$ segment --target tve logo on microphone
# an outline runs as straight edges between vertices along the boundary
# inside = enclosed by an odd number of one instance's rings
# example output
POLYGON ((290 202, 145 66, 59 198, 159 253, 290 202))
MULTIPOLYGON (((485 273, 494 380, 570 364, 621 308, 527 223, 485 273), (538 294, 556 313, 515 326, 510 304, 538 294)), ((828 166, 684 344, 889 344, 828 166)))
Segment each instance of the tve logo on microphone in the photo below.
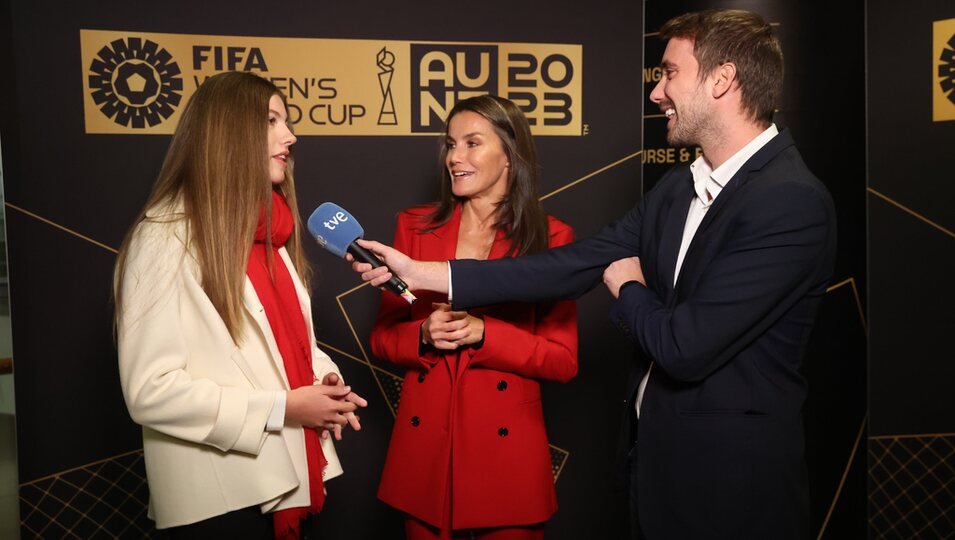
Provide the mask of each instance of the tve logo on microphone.
POLYGON ((363 237, 364 231, 356 218, 343 208, 331 202, 325 202, 318 207, 307 220, 307 227, 309 231, 316 239, 322 247, 340 257, 344 257, 349 245, 357 239, 363 237))
POLYGON ((345 213, 340 211, 335 213, 331 218, 322 222, 322 225, 326 228, 330 230, 335 230, 337 226, 349 220, 345 213))

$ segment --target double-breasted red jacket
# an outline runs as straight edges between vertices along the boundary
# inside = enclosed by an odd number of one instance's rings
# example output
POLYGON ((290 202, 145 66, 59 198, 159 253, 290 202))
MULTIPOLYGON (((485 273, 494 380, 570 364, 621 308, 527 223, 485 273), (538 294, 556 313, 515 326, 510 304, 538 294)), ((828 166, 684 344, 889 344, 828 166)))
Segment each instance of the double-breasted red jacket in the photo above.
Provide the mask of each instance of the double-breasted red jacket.
MULTIPOLYGON (((455 529, 531 524, 546 521, 557 509, 550 454, 542 413, 539 379, 566 382, 577 373, 577 332, 575 303, 568 301, 533 304, 504 304, 471 310, 472 314, 483 317, 486 326, 483 345, 449 353, 420 345, 420 325, 432 312, 431 302, 447 302, 447 297, 414 290, 419 299, 412 307, 395 295, 385 292, 371 338, 372 351, 377 357, 407 368, 378 496, 392 506, 437 527, 443 526, 447 496, 451 498, 451 526, 455 529)), ((421 232, 428 222, 421 220, 434 209, 430 206, 419 206, 399 214, 394 247, 418 260, 449 260, 455 257, 460 220, 460 205, 447 224, 431 232, 421 232)), ((551 247, 572 242, 573 229, 555 218, 548 217, 551 247)), ((499 230, 488 258, 505 257, 510 244, 499 230)))

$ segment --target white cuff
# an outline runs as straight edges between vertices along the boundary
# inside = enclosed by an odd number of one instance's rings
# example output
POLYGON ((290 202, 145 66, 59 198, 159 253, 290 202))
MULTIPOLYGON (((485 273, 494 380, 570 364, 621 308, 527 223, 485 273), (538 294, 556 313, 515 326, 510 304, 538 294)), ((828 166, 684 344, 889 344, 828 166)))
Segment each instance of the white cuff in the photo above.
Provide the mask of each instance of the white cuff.
POLYGON ((452 304, 453 295, 452 278, 450 261, 447 262, 448 274, 448 304, 452 304))
POLYGON ((284 426, 287 394, 284 390, 279 392, 276 392, 274 401, 266 425, 266 431, 272 432, 281 431, 284 426))

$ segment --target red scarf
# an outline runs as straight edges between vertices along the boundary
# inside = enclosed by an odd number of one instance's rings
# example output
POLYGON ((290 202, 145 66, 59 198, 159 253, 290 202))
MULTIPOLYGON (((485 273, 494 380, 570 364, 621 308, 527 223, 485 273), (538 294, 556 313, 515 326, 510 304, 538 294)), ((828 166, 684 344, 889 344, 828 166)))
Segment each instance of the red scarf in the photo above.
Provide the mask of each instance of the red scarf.
MULTIPOLYGON (((287 203, 281 195, 273 190, 271 223, 266 224, 264 207, 260 213, 247 269, 247 273, 263 306, 283 361, 289 384, 292 390, 315 382, 311 358, 311 341, 292 278, 279 252, 293 232, 294 220, 287 203), (271 252, 272 272, 269 271, 266 239, 271 236, 271 252)), ((275 539, 299 539, 300 521, 310 513, 319 513, 325 500, 322 473, 327 463, 322 450, 319 434, 315 429, 304 427, 309 482, 310 506, 274 511, 275 539)))

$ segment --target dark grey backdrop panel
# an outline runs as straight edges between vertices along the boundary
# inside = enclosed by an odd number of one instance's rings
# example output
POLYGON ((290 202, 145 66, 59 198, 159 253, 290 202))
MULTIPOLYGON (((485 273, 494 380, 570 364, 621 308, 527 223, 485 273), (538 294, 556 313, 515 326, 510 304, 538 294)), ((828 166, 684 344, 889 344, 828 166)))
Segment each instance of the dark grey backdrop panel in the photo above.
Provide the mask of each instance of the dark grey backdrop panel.
MULTIPOLYGON (((864 26, 862 1, 827 3, 824 13, 801 3, 770 0, 682 0, 678 2, 647 1, 645 18, 648 35, 653 33, 668 19, 683 12, 714 8, 734 8, 755 11, 774 26, 783 48, 785 63, 784 91, 774 122, 789 128, 808 167, 825 183, 833 197, 837 209, 839 249, 832 288, 821 305, 814 334, 805 355, 803 371, 810 387, 805 408, 806 456, 810 474, 812 533, 823 538, 858 538, 865 534, 865 475, 863 442, 866 411, 865 386, 865 324, 860 291, 865 291, 865 190, 864 26)), ((665 118, 655 117, 661 111, 648 99, 656 80, 645 80, 644 93, 646 114, 644 140, 645 148, 666 148, 665 118)), ((645 44, 645 66, 658 66, 666 44, 651 34, 645 44)), ((645 188, 649 190, 658 178, 673 165, 656 163, 649 156, 643 170, 645 188)), ((689 162, 695 157, 695 149, 690 150, 689 162)))
POLYGON ((949 343, 953 320, 949 304, 955 291, 951 278, 955 267, 951 230, 955 230, 955 216, 950 203, 955 195, 955 120, 932 122, 932 77, 943 63, 932 54, 932 22, 955 18, 955 6, 946 1, 922 1, 903 11, 877 2, 870 5, 868 15, 869 35, 869 157, 869 196, 872 287, 870 291, 872 326, 871 380, 872 404, 872 435, 955 432, 952 407, 938 407, 938 398, 950 392, 955 370, 949 343), (891 72, 893 78, 909 82, 902 85, 884 85, 878 79, 877 72, 891 72), (919 215, 908 213, 893 202, 919 215))
MULTIPOLYGON (((545 194, 611 165, 615 165, 546 200, 547 210, 571 224, 580 236, 590 234, 637 202, 641 194, 639 156, 641 145, 641 112, 642 4, 618 2, 519 4, 494 0, 463 8, 433 1, 354 7, 352 3, 263 4, 244 0, 239 2, 169 2, 153 6, 111 0, 91 5, 20 1, 4 2, 0 41, 10 78, 0 91, 3 146, 18 405, 21 500, 24 537, 105 534, 138 537, 150 530, 142 506, 145 499, 138 427, 130 421, 120 396, 110 321, 111 269, 119 243, 140 208, 159 169, 169 136, 84 135, 79 29, 256 36, 549 43, 574 43, 583 45, 583 120, 590 134, 582 137, 537 137, 545 194)), ((625 534, 625 496, 614 491, 613 459, 629 350, 608 321, 609 294, 599 289, 579 301, 580 375, 568 385, 544 385, 545 414, 551 441, 565 459, 557 484, 560 510, 548 525, 549 538, 619 538, 625 534)), ((348 433, 339 450, 347 474, 328 484, 330 496, 316 532, 327 538, 401 538, 400 516, 375 499, 375 494, 393 419, 386 402, 389 377, 377 368, 401 372, 374 359, 366 366, 357 340, 367 349, 367 334, 377 308, 377 292, 364 288, 336 299, 359 282, 345 265, 312 246, 308 253, 317 270, 314 298, 316 333, 352 385, 370 399, 362 433, 348 433)), ((303 213, 330 199, 349 209, 361 220, 369 237, 390 240, 398 210, 436 197, 436 139, 429 137, 301 137, 297 147, 297 176, 303 213)))
MULTIPOLYGON (((869 382, 871 438, 869 442, 870 534, 878 538, 952 537, 955 533, 955 401, 952 397, 952 382, 955 377, 951 340, 953 326, 952 303, 955 293, 952 277, 955 272, 955 216, 950 205, 955 196, 955 120, 933 121, 933 90, 943 72, 949 82, 955 81, 955 5, 947 0, 923 0, 906 4, 904 10, 889 2, 870 2, 867 10, 869 238, 871 348, 869 358, 869 382), (947 57, 933 50, 934 22, 946 21, 946 32, 939 37, 946 42, 947 57), (886 77, 899 82, 886 84, 886 77)), ((948 102, 949 111, 955 110, 955 103, 948 102)))

